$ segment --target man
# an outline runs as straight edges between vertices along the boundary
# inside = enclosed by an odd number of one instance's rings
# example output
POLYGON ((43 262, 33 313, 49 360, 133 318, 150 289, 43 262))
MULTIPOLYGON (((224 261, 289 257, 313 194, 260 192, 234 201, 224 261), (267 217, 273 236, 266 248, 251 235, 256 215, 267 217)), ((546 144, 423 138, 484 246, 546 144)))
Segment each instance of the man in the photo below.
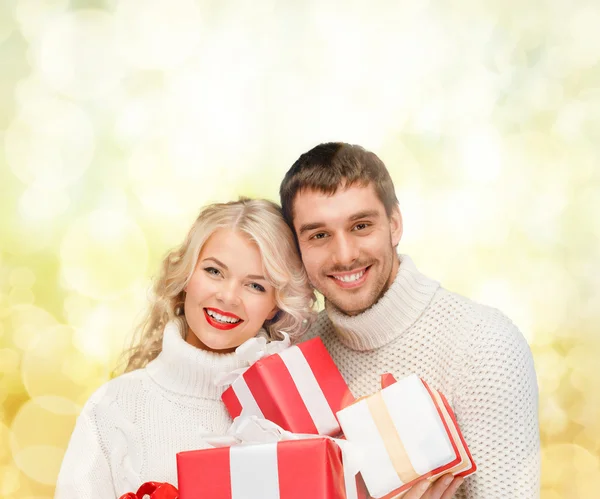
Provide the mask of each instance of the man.
POLYGON ((477 473, 465 479, 455 497, 472 499, 530 498, 539 496, 539 434, 537 410, 537 384, 532 357, 526 341, 515 325, 498 310, 482 305, 444 289, 439 283, 420 273, 411 259, 396 252, 402 233, 402 219, 393 184, 386 167, 376 155, 358 146, 341 143, 320 144, 301 156, 286 174, 280 189, 281 204, 285 218, 295 232, 302 258, 312 284, 325 298, 325 306, 309 335, 321 337, 356 397, 376 392, 380 373, 391 372, 398 378, 414 373, 447 396, 478 468, 477 473))

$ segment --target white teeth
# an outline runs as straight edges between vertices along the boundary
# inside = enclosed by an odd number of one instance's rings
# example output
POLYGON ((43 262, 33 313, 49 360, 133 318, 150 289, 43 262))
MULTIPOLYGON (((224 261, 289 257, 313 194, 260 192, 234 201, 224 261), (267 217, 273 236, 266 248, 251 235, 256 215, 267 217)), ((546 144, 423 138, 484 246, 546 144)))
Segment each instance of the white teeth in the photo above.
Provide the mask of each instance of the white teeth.
POLYGON ((236 319, 219 314, 209 309, 207 309, 207 314, 216 320, 220 322, 227 323, 231 323, 231 324, 240 322, 242 320, 240 319, 236 319))
POLYGON ((364 275, 365 271, 366 270, 363 270, 359 272, 354 274, 342 276, 336 276, 334 275, 335 278, 343 282, 352 282, 357 280, 364 275))

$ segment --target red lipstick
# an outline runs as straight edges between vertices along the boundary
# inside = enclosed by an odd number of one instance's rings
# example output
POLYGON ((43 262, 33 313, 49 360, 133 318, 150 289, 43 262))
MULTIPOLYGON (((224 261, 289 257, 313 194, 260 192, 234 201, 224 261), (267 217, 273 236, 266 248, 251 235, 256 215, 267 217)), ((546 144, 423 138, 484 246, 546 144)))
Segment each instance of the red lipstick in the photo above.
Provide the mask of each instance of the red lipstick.
POLYGON ((206 319, 209 324, 213 327, 220 330, 230 330, 238 326, 243 323, 242 319, 234 314, 222 311, 218 309, 214 308, 204 308, 203 311, 206 319), (240 321, 235 323, 226 323, 218 321, 207 313, 208 310, 223 316, 234 319, 240 321))

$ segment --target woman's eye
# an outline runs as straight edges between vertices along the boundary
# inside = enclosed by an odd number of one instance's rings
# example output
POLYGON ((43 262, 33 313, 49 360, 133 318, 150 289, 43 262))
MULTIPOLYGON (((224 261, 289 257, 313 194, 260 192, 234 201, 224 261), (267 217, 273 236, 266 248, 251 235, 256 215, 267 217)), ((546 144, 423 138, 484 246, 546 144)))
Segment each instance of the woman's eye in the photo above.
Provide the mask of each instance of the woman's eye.
POLYGON ((265 292, 265 288, 261 285, 257 283, 250 283, 250 287, 255 290, 262 292, 265 292))
POLYGON ((221 274, 219 270, 213 267, 208 267, 204 269, 208 274, 214 276, 218 276, 221 274))

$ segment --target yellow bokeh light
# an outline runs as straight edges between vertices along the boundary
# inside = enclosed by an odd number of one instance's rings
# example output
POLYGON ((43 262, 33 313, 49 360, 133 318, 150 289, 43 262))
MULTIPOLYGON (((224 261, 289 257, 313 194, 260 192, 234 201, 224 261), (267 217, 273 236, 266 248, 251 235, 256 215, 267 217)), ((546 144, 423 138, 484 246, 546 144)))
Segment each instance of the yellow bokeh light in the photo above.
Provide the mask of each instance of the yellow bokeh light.
POLYGON ((28 288, 32 287, 36 280, 34 272, 30 269, 26 267, 20 267, 11 271, 9 278, 10 285, 14 287, 24 288, 28 288))
POLYGON ((0 492, 1 496, 8 496, 18 491, 19 491, 21 483, 20 482, 20 472, 18 468, 13 465, 7 466, 0 466, 0 492))
POLYGON ((16 2, 15 0, 6 0, 0 3, 0 44, 9 37, 10 37, 13 32, 15 28, 15 23, 12 11, 14 9, 16 2))
POLYGON ((115 17, 118 30, 118 46, 122 57, 126 58, 129 64, 138 68, 145 69, 162 70, 171 69, 179 65, 192 55, 200 41, 203 28, 202 17, 197 4, 192 0, 121 0, 116 3, 115 17))
POLYGON ((42 182, 36 182, 23 193, 20 202, 20 210, 24 218, 36 221, 45 221, 52 220, 66 211, 70 201, 68 196, 65 190, 61 188, 49 188, 42 182))
POLYGON ((89 387, 96 386, 106 380, 107 376, 100 367, 89 361, 84 361, 73 345, 73 329, 68 326, 59 325, 44 331, 35 345, 24 354, 21 366, 21 370, 23 382, 31 398, 52 395, 75 402, 74 408, 82 406, 93 390, 89 387))
POLYGON ((28 401, 20 408, 11 425, 10 446, 15 463, 21 471, 29 477, 41 483, 51 485, 55 483, 66 445, 75 422, 76 414, 64 411, 56 412, 52 409, 68 406, 69 402, 56 397, 41 397, 28 401))
POLYGON ((69 0, 45 0, 41 2, 38 0, 16 0, 15 16, 20 26, 20 30, 28 39, 35 40, 43 28, 46 23, 57 15, 65 11, 69 3, 69 0))
POLYGON ((12 344, 21 350, 26 350, 35 344, 40 333, 47 328, 56 324, 56 319, 48 312, 38 307, 26 304, 24 305, 15 305, 9 308, 7 314, 2 319, 5 329, 11 332, 12 338, 12 344))
POLYGON ((136 223, 125 214, 107 211, 96 211, 75 221, 71 226, 61 244, 61 253, 62 275, 68 287, 90 297, 100 299, 113 297, 123 293, 144 276, 146 270, 148 251, 144 234, 136 223))
MULTIPOLYGON (((11 123, 5 137, 6 158, 14 174, 22 181, 29 184, 37 183, 36 189, 51 193, 62 187, 68 186, 79 179, 89 165, 94 150, 94 134, 93 127, 87 115, 77 106, 67 101, 59 99, 46 99, 41 97, 35 109, 27 109, 11 123)), ((25 209, 35 200, 29 200, 26 196, 25 209)), ((63 208, 59 193, 58 207, 63 208)))
POLYGON ((76 98, 85 98, 96 97, 108 93, 118 85, 125 72, 125 67, 117 52, 115 27, 113 17, 104 11, 91 9, 66 12, 53 18, 45 25, 41 35, 35 46, 35 62, 43 79, 47 85, 60 93, 76 98))

